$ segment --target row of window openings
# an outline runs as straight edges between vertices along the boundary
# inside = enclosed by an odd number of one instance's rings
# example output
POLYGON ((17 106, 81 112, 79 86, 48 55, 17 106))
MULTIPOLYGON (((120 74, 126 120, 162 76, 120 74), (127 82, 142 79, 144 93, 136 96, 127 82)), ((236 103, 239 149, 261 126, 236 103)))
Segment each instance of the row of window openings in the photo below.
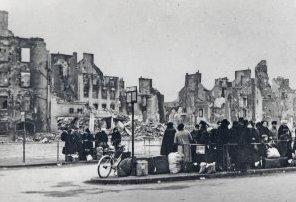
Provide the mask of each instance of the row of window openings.
MULTIPOLYGON (((101 83, 102 81, 103 86, 106 86, 115 87, 115 81, 113 79, 109 78, 104 78, 101 82, 101 79, 94 79, 93 81, 93 85, 95 86, 99 86, 101 83)), ((84 74, 83 77, 83 81, 86 85, 89 84, 89 78, 87 74, 84 74)))
MULTIPOLYGON (((83 113, 83 109, 82 108, 78 108, 77 110, 77 114, 78 113, 82 114, 83 113)), ((70 114, 73 114, 74 112, 74 108, 70 108, 69 111, 70 114)))
MULTIPOLYGON (((87 98, 89 97, 89 89, 88 87, 84 87, 84 97, 87 98)), ((107 90, 102 90, 101 93, 101 98, 103 99, 107 99, 107 90)), ((116 96, 116 94, 114 90, 111 90, 110 93, 110 98, 111 100, 115 100, 116 96)), ((94 99, 98 98, 98 96, 99 92, 94 90, 93 93, 93 98, 96 98, 94 99)))
MULTIPOLYGON (((29 87, 31 86, 30 77, 31 77, 29 72, 21 72, 20 85, 22 87, 29 87)), ((0 86, 9 86, 10 81, 9 83, 8 75, 6 74, 0 74, 0 86)))
MULTIPOLYGON (((81 113, 83 113, 83 109, 79 108, 77 109, 77 113, 83 114, 81 113)), ((110 109, 115 110, 115 105, 114 104, 110 104, 110 109)), ((75 108, 70 108, 69 111, 70 114, 73 114, 75 110, 73 109, 75 108)), ((102 104, 102 109, 107 109, 107 104, 102 104)), ((93 104, 93 106, 97 111, 98 107, 98 104, 93 104)))
MULTIPOLYGON (((30 54, 30 48, 21 48, 21 62, 30 62, 31 57, 30 54)), ((1 55, 9 53, 7 52, 9 51, 5 48, 0 48, 0 53, 1 55)), ((4 55, 4 58, 8 58, 9 57, 5 57, 4 55)), ((1 57, 3 58, 3 56, 1 57)))

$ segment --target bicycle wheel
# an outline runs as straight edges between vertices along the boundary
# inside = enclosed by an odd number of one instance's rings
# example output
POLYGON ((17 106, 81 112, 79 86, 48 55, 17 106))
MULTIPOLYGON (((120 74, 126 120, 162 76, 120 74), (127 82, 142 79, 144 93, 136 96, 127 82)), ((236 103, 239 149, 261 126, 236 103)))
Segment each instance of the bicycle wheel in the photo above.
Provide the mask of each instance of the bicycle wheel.
POLYGON ((113 163, 113 161, 110 156, 104 156, 99 160, 97 169, 99 177, 102 178, 107 178, 110 174, 112 169, 113 163))

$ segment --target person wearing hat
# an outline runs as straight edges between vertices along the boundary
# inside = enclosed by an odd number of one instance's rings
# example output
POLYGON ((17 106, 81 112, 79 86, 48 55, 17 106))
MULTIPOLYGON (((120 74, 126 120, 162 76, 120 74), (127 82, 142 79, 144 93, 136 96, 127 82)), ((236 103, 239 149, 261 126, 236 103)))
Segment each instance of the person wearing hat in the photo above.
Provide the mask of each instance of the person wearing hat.
POLYGON ((116 150, 117 150, 121 142, 121 135, 117 128, 116 127, 113 129, 113 133, 111 135, 111 142, 115 149, 116 150))
POLYGON ((223 119, 215 134, 216 145, 215 156, 215 160, 217 163, 218 169, 221 170, 223 169, 223 160, 224 156, 222 155, 226 152, 223 152, 223 146, 229 142, 230 135, 230 131, 228 127, 230 123, 227 119, 223 119))
POLYGON ((170 153, 178 151, 177 150, 177 146, 174 142, 176 131, 174 128, 174 124, 172 122, 168 122, 170 123, 167 123, 167 127, 164 133, 161 146, 160 153, 162 155, 168 156, 170 153))
POLYGON ((108 145, 108 136, 104 130, 102 130, 99 128, 97 133, 95 135, 95 147, 99 147, 100 146, 104 148, 110 147, 108 145))
POLYGON ((199 139, 198 145, 199 144, 208 144, 209 142, 209 134, 207 130, 207 129, 209 125, 204 121, 200 121, 199 126, 200 124, 200 129, 198 133, 199 139))
POLYGON ((239 119, 238 131, 237 132, 238 137, 237 156, 237 166, 242 172, 246 172, 246 171, 249 167, 253 161, 252 154, 252 148, 251 146, 252 140, 250 132, 248 126, 249 123, 248 120, 244 120, 243 118, 241 119, 239 119))
POLYGON ((271 138, 276 141, 277 141, 278 137, 278 134, 277 121, 272 121, 271 125, 270 134, 271 134, 270 138, 271 138))

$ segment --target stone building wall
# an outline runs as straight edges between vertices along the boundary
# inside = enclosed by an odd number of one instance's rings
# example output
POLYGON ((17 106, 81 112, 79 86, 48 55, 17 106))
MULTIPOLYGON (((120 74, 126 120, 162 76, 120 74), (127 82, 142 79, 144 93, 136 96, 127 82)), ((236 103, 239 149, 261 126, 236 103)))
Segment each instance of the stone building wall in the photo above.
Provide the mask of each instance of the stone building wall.
POLYGON ((52 131, 56 131, 58 129, 56 126, 57 122, 55 121, 61 117, 69 117, 67 116, 79 117, 89 118, 89 123, 93 130, 94 122, 99 118, 112 117, 119 113, 120 104, 120 95, 124 88, 124 81, 117 77, 103 75, 102 71, 94 63, 94 55, 89 53, 83 53, 83 58, 77 63, 77 53, 73 53, 73 55, 57 54, 51 54, 52 80, 52 90, 53 94, 51 108, 52 106, 52 131), (78 107, 80 113, 82 108, 84 109, 82 114, 76 114, 76 107, 78 107), (69 114, 70 110, 72 114, 69 114), (62 108, 65 110, 60 110, 62 108))
POLYGON ((172 118, 172 114, 176 114, 176 108, 180 107, 185 114, 189 123, 192 123, 194 119, 191 117, 198 117, 196 112, 200 109, 203 103, 204 108, 208 107, 208 115, 203 117, 205 119, 210 122, 214 123, 225 118, 231 121, 238 120, 239 116, 256 122, 266 120, 270 122, 274 120, 278 121, 285 119, 291 122, 291 123, 296 121, 296 94, 295 90, 291 89, 289 85, 289 80, 281 77, 274 79, 272 87, 269 82, 268 70, 266 61, 262 60, 255 66, 255 78, 252 78, 250 69, 235 71, 235 79, 230 83, 226 77, 216 79, 214 87, 209 91, 202 88, 201 79, 201 75, 199 72, 195 74, 186 74, 185 79, 185 85, 179 92, 179 100, 174 106, 168 109, 167 116, 172 118))
POLYGON ((6 23, 7 17, 2 17, 8 13, 0 11, 0 83, 0 133, 5 134, 15 134, 15 129, 21 129, 21 122, 22 112, 25 112, 27 125, 29 132, 42 131, 49 131, 49 116, 48 97, 49 93, 48 70, 48 60, 49 54, 43 39, 39 38, 25 38, 15 37, 7 28, 6 23))

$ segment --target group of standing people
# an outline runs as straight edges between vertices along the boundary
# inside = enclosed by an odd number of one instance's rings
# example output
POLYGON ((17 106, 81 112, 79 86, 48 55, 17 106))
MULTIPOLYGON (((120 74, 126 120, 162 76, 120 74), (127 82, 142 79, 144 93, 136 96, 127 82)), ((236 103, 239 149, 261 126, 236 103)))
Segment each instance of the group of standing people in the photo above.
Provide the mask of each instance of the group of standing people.
MULTIPOLYGON (((83 132, 82 130, 77 127, 73 129, 67 130, 63 130, 61 134, 61 140, 65 142, 65 146, 63 148, 63 154, 65 154, 65 161, 71 161, 72 159, 72 155, 77 153, 79 161, 80 160, 86 160, 87 155, 91 155, 94 158, 98 157, 97 156, 97 148, 102 147, 100 148, 106 149, 104 148, 109 148, 109 139, 108 135, 105 130, 98 129, 95 134, 92 134, 88 128, 83 132)), ((121 135, 117 128, 114 128, 111 134, 111 143, 114 147, 115 149, 118 148, 121 142, 121 135)))
POLYGON ((208 162, 208 163, 215 162, 218 170, 224 170, 226 165, 233 165, 234 169, 236 169, 244 171, 250 167, 254 167, 256 162, 264 160, 266 157, 266 149, 271 146, 276 147, 282 156, 285 157, 292 158, 292 154, 296 148, 296 144, 292 145, 292 134, 288 126, 286 121, 282 121, 280 126, 278 127, 277 122, 273 121, 271 124, 271 128, 268 127, 268 122, 264 121, 256 123, 246 120, 243 118, 239 118, 238 121, 234 121, 230 128, 230 122, 225 119, 217 123, 217 127, 210 129, 208 124, 204 121, 200 121, 200 123, 195 125, 194 130, 190 132, 184 129, 184 124, 179 124, 176 131, 172 122, 168 123, 163 138, 161 148, 161 155, 167 155, 172 152, 181 152, 184 156, 185 166, 193 163, 208 162), (205 154, 200 154, 196 153, 196 145, 204 145, 205 149, 205 154))

